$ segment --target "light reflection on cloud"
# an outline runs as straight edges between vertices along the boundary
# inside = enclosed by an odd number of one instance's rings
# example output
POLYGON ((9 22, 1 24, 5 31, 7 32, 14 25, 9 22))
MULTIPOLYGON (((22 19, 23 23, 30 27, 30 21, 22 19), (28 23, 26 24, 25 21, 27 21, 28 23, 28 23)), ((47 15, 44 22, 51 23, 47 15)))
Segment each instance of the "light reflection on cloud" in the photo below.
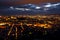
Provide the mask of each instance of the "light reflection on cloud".
POLYGON ((44 7, 51 7, 52 5, 50 3, 49 5, 45 5, 44 7))
POLYGON ((37 6, 36 9, 40 9, 42 7, 37 6))
POLYGON ((60 5, 60 3, 52 4, 48 3, 47 5, 44 5, 44 7, 55 7, 59 5, 60 5))
POLYGON ((14 8, 17 10, 25 11, 25 9, 23 8, 14 8))
POLYGON ((25 8, 27 9, 24 10, 29 11, 30 9, 25 8))
POLYGON ((12 5, 10 8, 13 9, 14 9, 12 5))

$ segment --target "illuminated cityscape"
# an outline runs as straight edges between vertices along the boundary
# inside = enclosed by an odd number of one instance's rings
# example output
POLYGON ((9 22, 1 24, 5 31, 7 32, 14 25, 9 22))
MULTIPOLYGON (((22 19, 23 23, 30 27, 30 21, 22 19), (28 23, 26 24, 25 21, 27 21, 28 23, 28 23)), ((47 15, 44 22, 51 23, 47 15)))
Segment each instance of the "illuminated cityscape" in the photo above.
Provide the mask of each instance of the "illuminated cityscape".
POLYGON ((0 40, 60 40, 60 0, 0 0, 0 40))
POLYGON ((17 16, 0 16, 0 38, 3 40, 25 40, 23 39, 27 40, 25 39, 30 40, 28 39, 32 40, 36 40, 34 39, 41 40, 49 40, 49 38, 51 39, 55 37, 56 36, 55 32, 58 32, 56 31, 60 30, 60 16, 58 15, 17 15, 19 16, 15 15, 17 16), (55 34, 54 36, 51 35, 55 34), (51 36, 52 37, 50 37, 50 36, 51 36))

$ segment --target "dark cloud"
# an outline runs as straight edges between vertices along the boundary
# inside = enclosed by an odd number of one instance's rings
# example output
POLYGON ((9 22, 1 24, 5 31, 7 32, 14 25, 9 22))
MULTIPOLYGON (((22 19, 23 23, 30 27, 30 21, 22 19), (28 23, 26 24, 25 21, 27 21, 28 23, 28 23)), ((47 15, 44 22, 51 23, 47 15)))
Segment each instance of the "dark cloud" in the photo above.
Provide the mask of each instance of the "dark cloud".
MULTIPOLYGON (((0 15, 10 15, 19 14, 23 14, 21 13, 26 14, 24 13, 28 14, 27 13, 31 14, 34 13, 35 14, 39 11, 36 12, 37 11, 33 12, 34 11, 30 12, 31 11, 25 12, 14 10, 12 10, 8 7, 13 6, 25 4, 30 4, 31 3, 32 4, 39 5, 43 3, 49 3, 47 2, 53 3, 60 2, 60 0, 0 0, 0 15)), ((60 9, 55 10, 53 9, 49 11, 41 11, 42 14, 43 13, 45 12, 46 13, 55 13, 59 12, 60 13, 59 11, 60 9), (53 12, 53 10, 54 10, 54 11, 53 12)), ((40 13, 40 12, 39 12, 39 13, 40 13)))
POLYGON ((0 0, 0 4, 5 5, 15 5, 26 4, 30 3, 34 4, 38 4, 48 2, 60 2, 60 0, 0 0))
POLYGON ((37 9, 36 10, 37 5, 33 4, 30 5, 28 4, 16 6, 12 6, 4 7, 1 9, 0 10, 0 15, 13 15, 26 14, 57 14, 55 13, 60 14, 60 8, 60 3, 56 3, 54 4, 59 4, 59 5, 54 6, 52 5, 53 3, 51 5, 53 6, 44 7, 45 5, 49 5, 47 3, 44 5, 43 3, 41 7, 41 5, 38 5, 38 6, 43 8, 37 9), (24 10, 25 7, 26 9, 31 9, 29 10, 24 10), (32 6, 34 6, 35 5, 34 9, 32 6), (23 9, 19 9, 21 8, 24 8, 23 9), (17 7, 18 9, 16 9, 17 7), (25 5, 26 5, 27 6, 25 6, 25 5), (47 8, 47 9, 46 10, 46 8, 47 8))

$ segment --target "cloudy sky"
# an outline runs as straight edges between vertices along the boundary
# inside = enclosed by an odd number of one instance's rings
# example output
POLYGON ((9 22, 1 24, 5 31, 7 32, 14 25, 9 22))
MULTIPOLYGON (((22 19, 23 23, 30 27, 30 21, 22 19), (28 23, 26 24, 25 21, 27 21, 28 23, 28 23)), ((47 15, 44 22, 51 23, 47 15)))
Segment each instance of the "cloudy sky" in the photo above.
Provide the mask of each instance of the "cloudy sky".
POLYGON ((14 14, 26 14, 26 13, 29 13, 29 14, 37 14, 37 13, 40 13, 41 14, 41 13, 48 13, 49 15, 50 13, 57 13, 57 14, 60 14, 60 11, 59 11, 60 10, 60 0, 0 0, 0 15, 14 15, 14 14), (43 5, 44 2, 46 5, 43 5), (23 8, 26 7, 26 9, 23 8), (32 3, 33 5, 31 5, 32 3), (42 4, 43 6, 41 6, 42 4), (52 3, 54 3, 52 4, 52 3), (37 6, 37 5, 39 5, 37 6), (20 7, 22 7, 20 8, 20 7), (26 5, 26 6, 25 6, 26 5), (21 9, 22 8, 22 9, 21 9))
POLYGON ((30 3, 37 4, 48 2, 60 2, 60 0, 0 0, 0 4, 5 5, 15 5, 22 4, 26 4, 30 3))

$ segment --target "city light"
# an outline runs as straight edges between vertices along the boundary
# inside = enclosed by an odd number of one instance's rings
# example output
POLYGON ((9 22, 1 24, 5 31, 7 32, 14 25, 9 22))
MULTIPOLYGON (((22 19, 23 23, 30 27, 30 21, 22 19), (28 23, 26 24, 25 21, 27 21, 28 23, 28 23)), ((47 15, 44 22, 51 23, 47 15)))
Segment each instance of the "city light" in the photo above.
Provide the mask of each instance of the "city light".
POLYGON ((0 23, 0 25, 5 25, 7 23, 0 23))
POLYGON ((60 16, 59 15, 57 16, 56 15, 49 15, 49 16, 48 15, 34 15, 33 17, 32 15, 27 15, 28 16, 24 15, 22 16, 22 15, 19 15, 19 16, 3 16, 0 18, 1 19, 1 21, 0 21, 0 29, 1 30, 0 33, 2 37, 4 37, 4 39, 9 39, 9 38, 11 39, 10 36, 12 37, 12 38, 17 40, 20 37, 22 38, 22 35, 24 38, 25 36, 30 37, 30 35, 32 35, 35 36, 35 35, 40 36, 41 35, 40 33, 42 33, 42 36, 47 35, 48 33, 52 33, 50 31, 53 31, 54 32, 57 31, 57 30, 60 27, 60 25, 57 25, 60 24, 60 19, 59 18, 60 18, 60 16), (4 34, 5 36, 2 36, 4 34), (7 21, 6 19, 8 19, 7 21), (57 21, 59 21, 58 23, 57 21), (3 18, 1 19, 1 18, 3 18), (39 33, 39 32, 41 32, 39 33), (2 20, 3 19, 3 20, 2 20), (38 34, 37 33, 38 33, 38 34), (13 37, 14 37, 14 38, 13 37))

